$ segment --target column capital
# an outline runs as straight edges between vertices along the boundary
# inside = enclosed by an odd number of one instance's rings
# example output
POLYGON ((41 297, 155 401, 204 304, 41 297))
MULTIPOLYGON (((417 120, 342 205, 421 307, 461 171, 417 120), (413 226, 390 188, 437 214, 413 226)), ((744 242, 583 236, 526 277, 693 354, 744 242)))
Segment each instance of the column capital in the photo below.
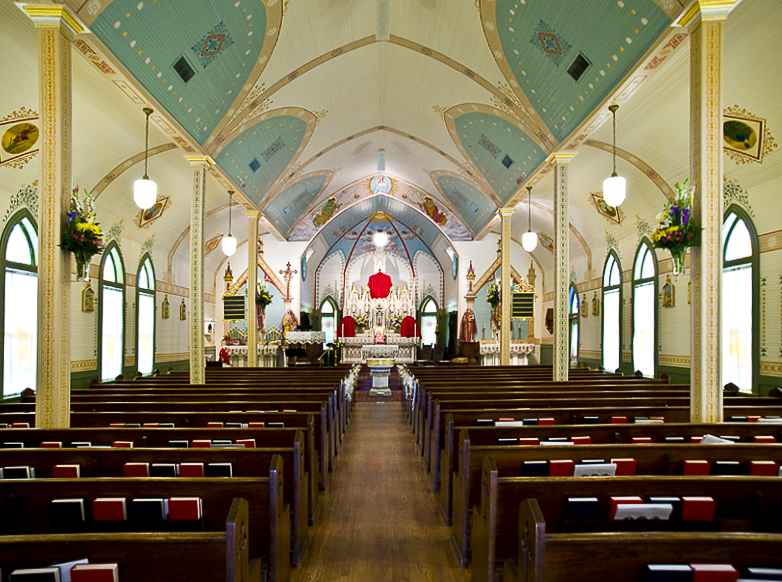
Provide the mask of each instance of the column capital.
POLYGON ((697 26, 703 21, 716 21, 725 20, 730 12, 740 0, 697 0, 684 14, 676 24, 691 30, 697 26))
POLYGON ((260 211, 255 210, 251 210, 249 211, 245 211, 245 215, 249 218, 248 219, 256 218, 260 215, 260 211))
POLYGON ((499 208, 498 211, 500 215, 503 219, 505 218, 509 218, 513 213, 516 209, 515 207, 511 208, 499 208))
POLYGON ((215 164, 214 160, 208 156, 184 156, 185 158, 192 167, 203 167, 208 169, 215 164))
POLYGON ((550 155, 546 160, 550 165, 563 164, 569 164, 575 156, 577 152, 555 152, 550 155))
POLYGON ((17 5, 33 20, 35 28, 44 29, 60 29, 64 33, 72 40, 76 36, 88 31, 86 27, 79 22, 65 5, 59 4, 28 4, 18 3, 17 5))

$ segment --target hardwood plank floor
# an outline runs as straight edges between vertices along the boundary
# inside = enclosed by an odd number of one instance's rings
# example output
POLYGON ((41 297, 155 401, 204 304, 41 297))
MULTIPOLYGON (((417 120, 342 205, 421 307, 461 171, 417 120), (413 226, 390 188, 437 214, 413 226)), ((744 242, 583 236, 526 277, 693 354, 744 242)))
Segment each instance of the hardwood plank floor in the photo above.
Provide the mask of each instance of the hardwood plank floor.
POLYGON ((450 547, 450 528, 445 526, 420 459, 415 453, 412 436, 399 403, 358 402, 347 431, 336 471, 332 476, 328 497, 323 500, 321 513, 310 533, 311 541, 303 556, 302 565, 292 573, 292 582, 470 582, 470 571, 460 569, 450 547))

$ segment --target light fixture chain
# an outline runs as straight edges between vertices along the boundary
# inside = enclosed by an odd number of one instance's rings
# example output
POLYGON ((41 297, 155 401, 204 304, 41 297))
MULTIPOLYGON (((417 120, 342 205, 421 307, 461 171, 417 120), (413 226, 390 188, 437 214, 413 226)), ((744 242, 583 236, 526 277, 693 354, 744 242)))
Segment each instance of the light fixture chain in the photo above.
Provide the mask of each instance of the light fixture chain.
POLYGON ((144 179, 148 179, 148 162, 149 140, 149 116, 154 111, 150 108, 144 108, 144 113, 146 114, 145 133, 145 156, 144 163, 145 161, 144 172, 144 179))
POLYGON ((230 195, 229 202, 229 236, 232 236, 232 192, 229 192, 229 197, 230 195))

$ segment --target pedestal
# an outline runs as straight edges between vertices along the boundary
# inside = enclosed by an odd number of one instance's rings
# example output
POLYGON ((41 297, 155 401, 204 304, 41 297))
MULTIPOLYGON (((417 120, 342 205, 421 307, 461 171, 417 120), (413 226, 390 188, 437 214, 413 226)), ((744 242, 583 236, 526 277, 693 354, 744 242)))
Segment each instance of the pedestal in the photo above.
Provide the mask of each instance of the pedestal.
POLYGON ((388 383, 390 372, 395 364, 395 359, 389 358, 381 358, 377 359, 366 360, 369 368, 372 379, 372 388, 368 393, 373 396, 390 396, 391 392, 388 387, 388 383))

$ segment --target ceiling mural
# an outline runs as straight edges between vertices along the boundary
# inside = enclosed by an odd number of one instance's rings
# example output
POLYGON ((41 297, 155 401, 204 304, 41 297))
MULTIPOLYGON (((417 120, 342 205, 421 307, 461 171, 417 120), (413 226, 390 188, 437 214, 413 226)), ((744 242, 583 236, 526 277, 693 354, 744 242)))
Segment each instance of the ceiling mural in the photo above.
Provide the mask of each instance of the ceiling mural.
POLYGON ((327 174, 315 175, 303 178, 286 188, 271 201, 264 209, 264 215, 281 234, 287 235, 298 218, 315 199, 327 185, 331 178, 331 173, 327 174))
POLYGON ((509 120, 504 119, 505 113, 490 107, 470 104, 458 106, 447 111, 444 116, 452 137, 461 151, 474 165, 497 196, 499 205, 505 204, 519 188, 521 183, 544 161, 547 154, 536 142, 509 120))
POLYGON ((448 198, 465 221, 474 234, 478 232, 489 223, 496 213, 496 205, 490 200, 475 186, 467 182, 463 179, 453 174, 444 172, 433 172, 432 176, 436 186, 441 193, 448 198))
POLYGON ((407 204, 415 206, 435 224, 452 240, 472 240, 472 235, 461 221, 462 220, 439 195, 434 196, 392 176, 388 177, 391 187, 387 195, 372 193, 371 186, 373 176, 357 181, 336 193, 322 197, 294 228, 288 240, 293 241, 307 241, 313 238, 323 226, 327 224, 332 218, 358 202, 380 196, 388 196, 402 200, 407 204))
POLYGON ((236 101, 249 91, 248 81, 254 81, 265 65, 267 58, 261 58, 262 53, 269 53, 276 42, 278 25, 268 26, 281 18, 273 8, 268 11, 262 0, 244 0, 240 2, 199 3, 197 8, 187 0, 169 0, 165 2, 138 2, 134 0, 115 0, 106 7, 89 27, 131 74, 199 144, 204 144, 236 101))
POLYGON ((22 108, 4 116, 0 121, 0 143, 2 147, 0 154, 0 166, 8 166, 16 168, 22 168, 39 152, 38 141, 39 136, 38 115, 34 110, 22 108))
MULTIPOLYGON (((557 141, 561 142, 580 125, 626 76, 671 24, 672 18, 652 0, 624 0, 613 2, 602 0, 581 0, 577 2, 553 2, 549 0, 498 0, 481 3, 481 15, 487 40, 495 55, 495 59, 523 104, 529 104, 557 141)), ((682 10, 678 5, 670 9, 682 10)))
POLYGON ((312 128, 308 122, 314 119, 313 114, 298 109, 299 115, 287 115, 273 112, 258 119, 255 124, 247 128, 222 147, 215 160, 254 203, 258 206, 274 186, 283 172, 296 158, 311 136, 312 128))

